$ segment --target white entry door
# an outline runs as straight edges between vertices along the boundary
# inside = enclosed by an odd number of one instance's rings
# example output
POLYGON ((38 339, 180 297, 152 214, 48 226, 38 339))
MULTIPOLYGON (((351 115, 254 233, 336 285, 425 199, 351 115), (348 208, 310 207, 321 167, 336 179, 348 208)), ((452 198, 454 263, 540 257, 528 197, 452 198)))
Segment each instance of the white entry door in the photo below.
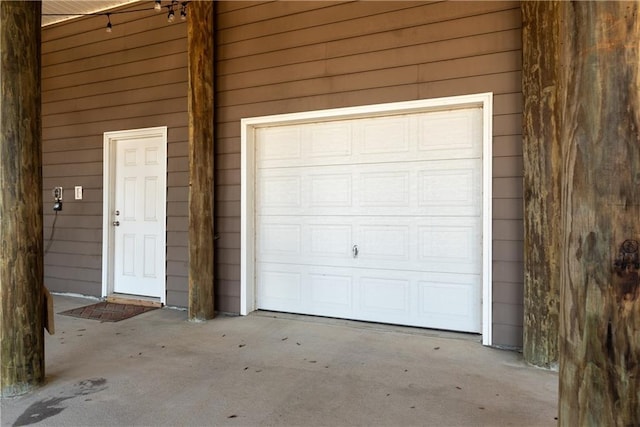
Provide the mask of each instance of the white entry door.
POLYGON ((166 128, 160 128, 160 132, 151 132, 145 130, 111 133, 109 140, 111 158, 113 162, 109 169, 111 174, 108 219, 108 226, 111 231, 109 248, 111 261, 110 265, 112 285, 109 292, 159 298, 163 303, 165 298, 166 184, 166 128))
POLYGON ((483 116, 481 107, 268 127, 256 129, 256 300, 258 308, 273 310, 481 333, 482 281, 482 139, 483 116))

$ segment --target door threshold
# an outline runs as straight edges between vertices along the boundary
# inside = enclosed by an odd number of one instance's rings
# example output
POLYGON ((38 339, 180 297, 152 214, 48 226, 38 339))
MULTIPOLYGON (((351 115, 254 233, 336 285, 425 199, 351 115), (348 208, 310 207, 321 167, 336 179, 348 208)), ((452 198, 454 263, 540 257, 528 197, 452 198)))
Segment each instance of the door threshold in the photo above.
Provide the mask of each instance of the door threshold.
POLYGON ((124 304, 136 305, 150 307, 155 307, 159 308, 163 306, 159 298, 149 297, 137 295, 119 294, 112 294, 106 297, 106 301, 111 303, 124 304))

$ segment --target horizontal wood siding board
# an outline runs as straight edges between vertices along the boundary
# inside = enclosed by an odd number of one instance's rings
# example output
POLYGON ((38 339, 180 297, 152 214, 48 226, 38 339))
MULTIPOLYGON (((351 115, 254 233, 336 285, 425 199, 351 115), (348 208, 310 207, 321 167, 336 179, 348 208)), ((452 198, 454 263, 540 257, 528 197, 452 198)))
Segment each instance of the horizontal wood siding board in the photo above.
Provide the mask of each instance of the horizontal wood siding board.
MULTIPOLYGON (((507 303, 498 302, 494 300, 493 307, 494 323, 499 324, 509 325, 522 327, 523 323, 523 304, 513 304, 511 301, 507 303)), ((501 288, 496 288, 496 290, 501 290, 501 288)))
MULTIPOLYGON (((327 50, 326 59, 319 59, 315 61, 310 61, 330 75, 336 75, 380 69, 395 66, 413 65, 495 53, 521 49, 520 29, 510 29, 486 34, 476 34, 449 40, 435 41, 431 42, 425 41, 417 45, 362 52, 358 51, 349 55, 337 55, 327 50)), ((294 56, 290 63, 280 61, 278 56, 271 60, 253 61, 230 60, 220 61, 217 65, 218 74, 222 76, 228 74, 279 67, 297 65, 294 56)))
POLYGON ((64 164, 70 164, 70 159, 74 159, 72 163, 81 163, 102 162, 103 150, 99 148, 91 149, 72 150, 56 152, 47 152, 46 161, 43 161, 43 165, 64 164))
POLYGON ((101 107, 124 107, 127 105, 169 99, 183 98, 187 85, 183 78, 179 81, 169 82, 161 82, 155 81, 155 85, 128 90, 120 90, 116 92, 102 93, 93 95, 85 94, 79 98, 69 98, 48 102, 42 104, 42 115, 48 115, 62 111, 68 112, 97 109, 101 107))
POLYGON ((148 59, 105 67, 91 72, 77 72, 60 76, 47 77, 43 78, 43 84, 52 89, 64 88, 101 82, 110 82, 117 87, 117 83, 119 79, 133 76, 149 76, 146 78, 153 78, 154 70, 160 71, 181 68, 186 68, 186 54, 174 54, 167 56, 148 59))
POLYGON ((43 62, 42 69, 43 75, 52 76, 71 74, 78 69, 95 70, 108 65, 115 65, 148 59, 186 50, 184 39, 185 30, 184 26, 170 26, 166 28, 160 26, 152 31, 132 35, 126 38, 105 38, 101 35, 101 42, 92 44, 67 45, 65 50, 46 54, 42 58, 43 62))
MULTIPOLYGON (((282 65, 328 59, 345 57, 372 52, 382 52, 393 49, 408 48, 427 45, 437 49, 437 44, 454 40, 519 28, 519 8, 494 14, 468 17, 453 21, 441 22, 415 27, 396 30, 395 37, 389 37, 388 32, 372 34, 326 42, 319 42, 298 46, 288 46, 285 42, 301 43, 299 34, 287 34, 281 43, 264 41, 275 50, 258 53, 248 53, 244 56, 236 44, 228 46, 220 46, 221 73, 230 73, 237 69, 250 69, 258 65, 265 68, 275 64, 282 65), (227 49, 230 53, 225 55, 227 49)), ((326 33, 316 31, 312 34, 333 34, 332 29, 327 29, 326 33)), ((255 42, 246 42, 249 46, 256 47, 255 42)))
MULTIPOLYGON (((64 204, 64 211, 65 216, 102 216, 102 190, 85 190, 83 185, 83 193, 90 191, 93 194, 90 201, 85 198, 83 194, 83 200, 73 200, 73 196, 69 197, 65 197, 64 204), (96 197, 94 196, 99 193, 101 197, 96 197)), ((53 215, 53 201, 50 188, 61 185, 46 185, 43 200, 45 200, 45 209, 51 210, 53 215)), ((66 187, 68 191, 73 192, 73 184, 66 187)), ((83 183, 83 179, 76 178, 74 183, 83 183)), ((58 226, 57 221, 55 226, 58 226)))
POLYGON ((518 4, 513 2, 457 2, 435 3, 401 2, 370 2, 366 4, 359 2, 344 3, 327 8, 313 10, 282 18, 279 25, 274 24, 278 19, 267 20, 229 29, 221 29, 218 34, 218 42, 222 49, 227 44, 247 40, 254 40, 258 38, 268 46, 287 46, 294 33, 296 40, 292 43, 310 44, 348 39, 368 34, 387 32, 475 15, 481 15, 510 8, 519 8, 518 4), (327 31, 319 31, 320 28, 327 31))
POLYGON ((338 2, 322 1, 288 1, 276 3, 268 2, 251 7, 244 7, 243 9, 227 10, 224 6, 231 4, 235 4, 235 2, 219 2, 218 5, 216 27, 221 31, 261 21, 265 21, 275 17, 279 17, 291 15, 319 8, 329 7, 338 2))
MULTIPOLYGON (((160 126, 185 126, 187 122, 186 116, 183 112, 179 112, 163 114, 154 114, 152 110, 147 110, 144 116, 89 123, 83 123, 61 126, 43 127, 43 140, 79 137, 91 135, 103 137, 104 132, 160 126)), ((47 119, 43 117, 43 124, 47 119)))
MULTIPOLYGON (((521 100, 519 86, 520 71, 468 77, 437 82, 417 83, 416 69, 412 67, 405 67, 401 69, 382 70, 374 72, 320 79, 316 80, 314 84, 309 84, 305 81, 223 93, 220 96, 222 106, 218 110, 220 124, 235 123, 239 118, 261 115, 265 109, 274 112, 284 112, 295 111, 296 105, 302 103, 313 104, 316 100, 325 101, 329 95, 335 95, 332 99, 337 100, 341 96, 346 99, 358 97, 361 93, 396 92, 397 96, 381 98, 378 102, 391 102, 388 100, 410 93, 410 99, 426 98, 420 93, 427 92, 438 95, 431 97, 465 94, 491 89, 497 96, 505 96, 498 99, 495 114, 513 113, 513 105, 519 105, 515 110, 521 109, 521 100), (506 105, 502 104, 502 99, 506 100, 506 105)), ((235 133, 227 136, 239 136, 239 128, 234 125, 235 133)))
POLYGON ((220 15, 227 14, 228 17, 231 12, 238 11, 242 9, 255 9, 255 7, 259 5, 272 4, 273 0, 263 1, 244 0, 240 1, 226 1, 216 2, 217 12, 220 15))
POLYGON ((92 269, 88 268, 72 267, 53 265, 47 265, 45 262, 45 282, 47 277, 51 278, 64 279, 79 281, 83 281, 89 283, 94 283, 101 284, 101 269, 92 269))
MULTIPOLYGON (((184 82, 184 75, 186 75, 187 70, 186 66, 166 70, 159 70, 151 75, 149 73, 128 77, 123 77, 117 80, 117 85, 112 81, 103 81, 53 89, 48 90, 46 99, 43 99, 43 107, 47 106, 52 103, 68 100, 79 100, 86 96, 92 96, 109 95, 113 97, 121 96, 129 91, 137 90, 141 90, 145 88, 155 88, 157 90, 168 85, 184 82)), ((50 87, 47 80, 42 83, 50 87)))
POLYGON ((441 81, 450 81, 462 78, 479 78, 485 75, 490 76, 503 74, 509 72, 519 72, 521 68, 519 64, 521 54, 519 50, 508 51, 468 57, 460 59, 439 61, 428 64, 416 64, 397 66, 389 59, 387 67, 341 74, 328 75, 322 64, 300 64, 293 67, 278 67, 277 71, 281 71, 285 74, 260 71, 253 71, 218 77, 218 84, 223 88, 220 92, 222 105, 226 105, 225 100, 230 100, 234 103, 241 103, 244 96, 255 91, 258 99, 280 94, 295 93, 299 90, 304 90, 310 94, 317 93, 323 89, 332 93, 358 88, 365 89, 373 86, 379 78, 383 86, 404 83, 433 83, 441 81), (358 86, 348 86, 354 83, 358 86))
POLYGON ((493 245, 493 259, 497 261, 506 261, 523 262, 523 249, 524 243, 522 240, 518 241, 510 240, 512 241, 502 240, 494 240, 493 245))
MULTIPOLYGON (((54 239, 52 243, 49 247, 49 251, 45 256, 45 263, 52 264, 49 260, 49 256, 55 254, 66 254, 75 256, 79 253, 86 255, 102 256, 102 247, 101 242, 88 242, 66 241, 54 239)), ((50 234, 45 234, 45 247, 48 246, 50 234)))
MULTIPOLYGON (((167 290, 167 306, 172 307, 178 307, 180 308, 188 306, 188 293, 183 291, 167 290)), ((181 281, 178 287, 181 289, 185 286, 181 281)))
POLYGON ((183 40, 174 40, 166 43, 154 45, 148 48, 143 47, 115 53, 109 56, 100 56, 93 58, 82 60, 78 60, 48 67, 42 68, 42 79, 52 79, 56 77, 72 76, 78 74, 76 70, 83 70, 83 75, 90 71, 97 76, 104 75, 103 71, 120 66, 120 67, 132 64, 138 64, 145 61, 150 61, 156 59, 169 59, 173 55, 185 53, 183 40))
POLYGON ((494 345, 499 346, 504 346, 510 348, 521 348, 523 340, 523 331, 521 326, 508 325, 493 322, 493 337, 494 345))
POLYGON ((493 143, 493 149, 494 157, 511 156, 522 156, 522 139, 521 135, 509 135, 495 136, 494 134, 493 143))
MULTIPOLYGON (((46 272, 44 283, 49 290, 55 290, 55 292, 66 293, 70 293, 89 296, 99 297, 101 293, 101 284, 84 280, 76 280, 65 278, 59 278, 47 276, 47 272, 46 272)), ((47 271, 46 265, 44 270, 47 271)))
MULTIPOLYGON (((290 14, 285 10, 277 10, 281 7, 286 7, 285 2, 276 2, 270 5, 271 16, 241 25, 227 28, 222 25, 217 34, 219 46, 241 41, 261 39, 272 46, 274 41, 273 36, 286 36, 294 32, 303 39, 307 33, 316 33, 319 27, 324 28, 336 23, 342 23, 345 27, 361 25, 360 19, 370 19, 371 17, 383 15, 391 18, 391 14, 395 11, 409 8, 416 10, 427 3, 405 2, 373 2, 365 7, 356 2, 325 2, 311 2, 306 10, 301 10, 297 13, 290 14)), ((335 38, 345 38, 347 34, 363 30, 345 28, 342 32, 333 26, 335 38)), ((374 22, 366 28, 373 28, 374 22)))

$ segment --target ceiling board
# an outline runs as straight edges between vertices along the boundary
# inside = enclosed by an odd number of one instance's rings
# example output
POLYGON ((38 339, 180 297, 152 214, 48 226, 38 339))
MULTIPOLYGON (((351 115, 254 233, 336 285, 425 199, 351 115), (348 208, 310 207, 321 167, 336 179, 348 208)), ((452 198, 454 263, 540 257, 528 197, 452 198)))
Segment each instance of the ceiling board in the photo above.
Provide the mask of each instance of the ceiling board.
POLYGON ((112 9, 124 5, 137 2, 139 0, 49 0, 42 0, 42 26, 45 26, 71 19, 77 18, 77 14, 85 14, 96 13, 112 9), (62 16, 44 16, 47 14, 62 14, 62 16))

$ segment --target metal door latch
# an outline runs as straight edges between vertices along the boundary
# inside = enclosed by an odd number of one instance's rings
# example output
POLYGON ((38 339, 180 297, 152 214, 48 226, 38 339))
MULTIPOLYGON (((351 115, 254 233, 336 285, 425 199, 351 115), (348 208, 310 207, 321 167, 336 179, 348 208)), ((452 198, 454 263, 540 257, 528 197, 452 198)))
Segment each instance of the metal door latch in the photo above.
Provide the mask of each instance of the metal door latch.
POLYGON ((113 221, 112 225, 113 224, 115 226, 119 226, 120 224, 120 222, 118 221, 113 221))
POLYGON ((353 255, 353 258, 357 258, 359 250, 358 251, 358 247, 357 245, 353 245, 352 251, 353 255))

